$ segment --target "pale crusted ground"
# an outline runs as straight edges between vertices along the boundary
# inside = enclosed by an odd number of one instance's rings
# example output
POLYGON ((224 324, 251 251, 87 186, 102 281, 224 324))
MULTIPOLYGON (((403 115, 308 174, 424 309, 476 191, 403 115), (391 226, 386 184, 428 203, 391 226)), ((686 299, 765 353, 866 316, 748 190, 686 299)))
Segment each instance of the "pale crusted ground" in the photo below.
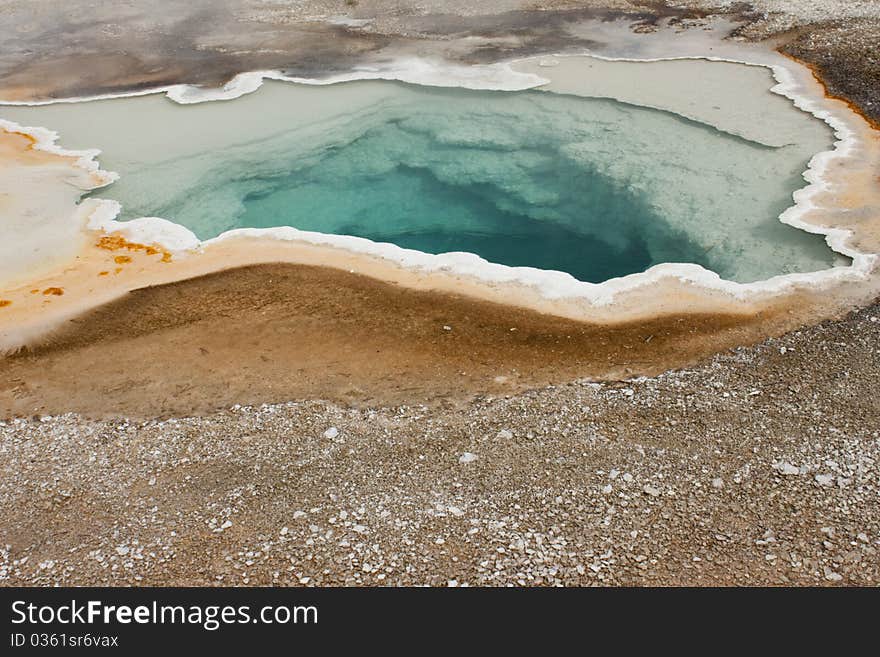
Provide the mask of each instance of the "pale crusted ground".
POLYGON ((737 34, 748 39, 780 38, 784 49, 817 66, 832 86, 875 117, 880 116, 877 51, 880 34, 880 7, 877 0, 755 0, 751 3, 728 0, 496 0, 487 3, 462 0, 399 1, 395 0, 195 0, 184 3, 168 0, 133 3, 95 3, 90 0, 0 0, 0 26, 4 27, 0 56, 0 97, 7 99, 107 93, 179 82, 219 84, 241 71, 274 68, 301 75, 320 75, 361 64, 410 55, 486 62, 538 52, 581 51, 594 45, 579 34, 578 25, 595 20, 617 20, 644 31, 663 21, 697 28, 706 17, 720 16, 743 23, 737 34))

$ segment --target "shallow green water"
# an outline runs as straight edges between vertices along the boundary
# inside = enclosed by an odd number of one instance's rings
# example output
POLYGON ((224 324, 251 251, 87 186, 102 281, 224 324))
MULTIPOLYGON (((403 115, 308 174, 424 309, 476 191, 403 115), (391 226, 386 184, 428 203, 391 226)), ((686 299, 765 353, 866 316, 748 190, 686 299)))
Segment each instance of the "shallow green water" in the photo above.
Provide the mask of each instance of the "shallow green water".
POLYGON ((233 228, 291 226, 305 230, 360 236, 427 252, 470 251, 496 263, 567 271, 580 280, 596 282, 640 271, 662 262, 695 262, 734 280, 751 281, 782 273, 822 269, 836 261, 822 239, 779 223, 811 155, 830 146, 830 135, 823 124, 811 121, 796 144, 774 149, 668 113, 605 100, 577 98, 537 91, 510 93, 427 88, 386 82, 362 82, 318 88, 276 83, 235 101, 181 107, 157 97, 123 99, 52 108, 24 108, 28 119, 59 130, 66 147, 101 146, 101 164, 122 174, 121 180, 95 195, 123 202, 124 217, 163 216, 188 227, 205 239, 233 228))

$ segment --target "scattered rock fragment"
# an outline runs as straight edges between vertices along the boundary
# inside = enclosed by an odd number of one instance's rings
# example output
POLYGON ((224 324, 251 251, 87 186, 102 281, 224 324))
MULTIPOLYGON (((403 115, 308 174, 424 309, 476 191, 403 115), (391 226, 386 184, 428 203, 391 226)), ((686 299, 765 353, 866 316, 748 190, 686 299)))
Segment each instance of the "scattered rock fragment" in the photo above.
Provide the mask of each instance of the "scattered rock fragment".
POLYGON ((781 475, 788 476, 794 476, 800 474, 800 469, 797 467, 786 461, 773 463, 772 467, 778 471, 781 475))

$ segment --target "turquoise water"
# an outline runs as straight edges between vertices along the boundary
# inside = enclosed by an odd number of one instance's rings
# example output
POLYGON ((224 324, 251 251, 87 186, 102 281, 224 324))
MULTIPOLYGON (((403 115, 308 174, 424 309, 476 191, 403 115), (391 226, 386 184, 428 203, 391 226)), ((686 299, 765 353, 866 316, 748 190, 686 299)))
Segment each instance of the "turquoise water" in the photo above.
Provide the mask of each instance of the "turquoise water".
POLYGON ((792 203, 791 192, 805 184, 801 176, 811 155, 831 146, 831 134, 821 122, 810 122, 797 143, 774 149, 665 112, 606 100, 574 97, 537 91, 511 93, 429 88, 386 82, 358 82, 319 88, 275 82, 239 100, 180 107, 160 97, 130 98, 51 108, 23 108, 28 120, 60 130, 65 147, 101 146, 103 167, 120 172, 122 180, 94 194, 123 202, 123 218, 158 215, 185 225, 205 239, 234 228, 288 226, 325 233, 355 235, 431 253, 468 250, 496 263, 566 271, 580 280, 595 282, 640 271, 663 262, 697 263, 733 280, 752 281, 783 273, 824 269, 837 260, 821 238, 781 224, 777 216, 792 203))
POLYGON ((358 236, 436 254, 453 251, 473 252, 495 263, 567 271, 581 280, 596 282, 642 270, 663 260, 709 263, 701 248, 673 229, 637 194, 628 193, 612 180, 589 168, 574 165, 547 144, 536 144, 513 153, 510 148, 486 143, 478 147, 440 143, 428 128, 390 122, 369 130, 343 147, 330 148, 306 168, 298 168, 294 159, 282 171, 247 182, 250 190, 242 194, 237 224, 252 227, 271 227, 289 223, 301 229, 358 236), (592 228, 595 224, 650 225, 650 230, 622 235, 623 239, 609 241, 592 228), (515 178, 519 188, 510 189, 515 178))

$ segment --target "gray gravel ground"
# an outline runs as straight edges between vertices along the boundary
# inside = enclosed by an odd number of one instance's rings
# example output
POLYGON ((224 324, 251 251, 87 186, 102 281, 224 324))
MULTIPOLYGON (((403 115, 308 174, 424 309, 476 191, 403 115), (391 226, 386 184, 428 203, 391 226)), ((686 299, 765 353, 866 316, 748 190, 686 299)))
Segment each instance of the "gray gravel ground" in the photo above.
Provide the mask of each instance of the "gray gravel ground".
POLYGON ((392 584, 473 585, 570 584, 880 584, 880 403, 875 395, 880 369, 880 306, 846 318, 720 356, 700 367, 651 379, 613 384, 574 383, 507 398, 482 398, 460 405, 353 410, 316 402, 230 409, 207 417, 145 422, 89 421, 70 416, 0 422, 0 584, 392 584))

